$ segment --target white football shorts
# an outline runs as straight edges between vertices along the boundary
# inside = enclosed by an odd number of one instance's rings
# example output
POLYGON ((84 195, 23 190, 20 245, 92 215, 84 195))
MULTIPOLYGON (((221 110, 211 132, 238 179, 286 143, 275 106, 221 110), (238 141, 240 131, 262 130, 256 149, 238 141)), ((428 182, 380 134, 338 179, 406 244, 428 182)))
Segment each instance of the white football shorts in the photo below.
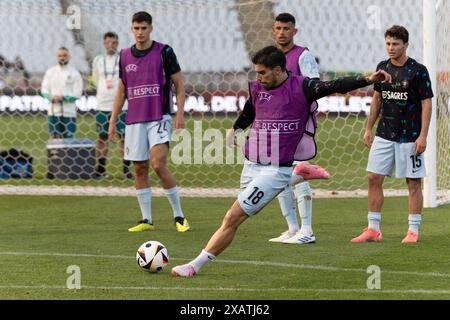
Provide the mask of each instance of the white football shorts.
POLYGON ((170 115, 164 115, 162 119, 158 121, 156 121, 126 125, 125 132, 124 155, 124 160, 135 161, 144 161, 149 159, 149 150, 156 145, 167 143, 170 143, 172 131, 172 123, 170 115))
POLYGON ((252 216, 256 214, 260 211, 281 192, 286 188, 289 187, 291 176, 293 171, 293 167, 281 167, 257 164, 249 161, 245 161, 243 170, 241 174, 240 188, 241 190, 238 196, 238 200, 241 207, 248 216, 252 216))
POLYGON ((415 155, 414 148, 415 143, 402 143, 390 141, 377 136, 376 136, 371 147, 366 171, 385 176, 392 176, 395 168, 396 178, 407 178, 418 179, 426 177, 424 154, 419 155, 415 155))

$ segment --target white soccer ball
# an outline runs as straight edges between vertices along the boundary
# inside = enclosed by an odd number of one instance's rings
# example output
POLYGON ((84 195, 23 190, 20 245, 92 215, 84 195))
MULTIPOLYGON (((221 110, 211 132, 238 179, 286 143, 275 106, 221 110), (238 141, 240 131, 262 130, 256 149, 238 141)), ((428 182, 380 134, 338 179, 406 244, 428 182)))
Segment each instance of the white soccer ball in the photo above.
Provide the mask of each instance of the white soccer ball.
POLYGON ((150 272, 155 273, 161 271, 169 262, 169 256, 166 247, 161 243, 157 241, 149 241, 142 244, 137 251, 136 255, 136 259, 139 266, 144 269, 150 272))

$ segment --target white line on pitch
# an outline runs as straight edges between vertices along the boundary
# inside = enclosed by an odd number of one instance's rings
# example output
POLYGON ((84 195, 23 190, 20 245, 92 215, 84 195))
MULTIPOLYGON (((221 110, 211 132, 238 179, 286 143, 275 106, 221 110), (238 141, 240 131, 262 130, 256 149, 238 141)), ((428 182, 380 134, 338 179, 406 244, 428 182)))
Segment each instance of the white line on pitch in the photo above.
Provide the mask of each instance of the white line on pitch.
MULTIPOLYGON (((279 267, 298 269, 306 269, 327 271, 346 272, 362 272, 366 274, 367 270, 362 268, 344 268, 331 266, 317 265, 294 264, 275 262, 266 262, 247 260, 222 260, 218 259, 215 263, 239 264, 260 266, 279 267)), ((113 255, 81 254, 75 253, 60 253, 26 252, 0 252, 0 255, 29 256, 39 256, 74 257, 101 258, 99 259, 133 259, 133 256, 113 255)), ((437 272, 424 272, 404 271, 382 270, 382 273, 387 274, 409 275, 431 277, 450 278, 450 274, 437 272)), ((177 261, 189 261, 192 259, 182 258, 171 258, 171 260, 177 261)))
MULTIPOLYGON (((0 195, 24 195, 28 196, 32 195, 39 196, 102 196, 127 197, 135 197, 135 189, 132 187, 104 187, 72 186, 41 186, 0 186, 0 195)), ((207 198, 216 197, 227 198, 236 198, 241 189, 231 188, 180 188, 179 191, 181 197, 207 198)), ((313 189, 314 198, 367 198, 367 190, 348 190, 334 191, 323 189, 313 189)), ((408 190, 385 189, 383 194, 388 197, 408 196, 408 190)), ((152 196, 159 197, 166 197, 162 188, 152 188, 152 196)), ((449 195, 450 190, 441 190, 440 195, 444 197, 449 195)))
MULTIPOLYGON (((450 290, 428 290, 420 289, 398 290, 380 290, 358 289, 346 289, 304 288, 247 288, 225 287, 180 287, 182 286, 170 287, 142 286, 81 286, 81 289, 90 290, 121 290, 160 291, 164 290, 169 291, 188 291, 186 292, 199 291, 234 292, 287 292, 305 292, 328 293, 356 293, 393 294, 450 294, 450 290)), ((0 289, 41 289, 46 290, 50 289, 69 290, 66 286, 50 285, 0 285, 0 289)))

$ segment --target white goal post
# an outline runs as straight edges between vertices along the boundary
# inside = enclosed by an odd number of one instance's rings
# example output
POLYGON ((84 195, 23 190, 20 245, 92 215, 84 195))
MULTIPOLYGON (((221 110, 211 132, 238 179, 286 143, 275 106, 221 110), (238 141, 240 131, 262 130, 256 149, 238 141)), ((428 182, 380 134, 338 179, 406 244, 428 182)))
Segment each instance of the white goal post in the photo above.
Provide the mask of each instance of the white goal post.
MULTIPOLYGON (((424 51, 423 56, 424 64, 427 66, 432 83, 433 92, 436 94, 436 79, 437 75, 436 70, 437 64, 436 53, 437 55, 436 44, 437 20, 437 4, 436 0, 423 0, 423 43, 424 51)), ((433 110, 430 124, 427 142, 427 148, 425 154, 427 176, 424 180, 424 206, 428 208, 433 208, 437 206, 437 181, 436 164, 437 146, 436 141, 437 131, 436 124, 437 120, 436 97, 432 98, 432 106, 433 110)))

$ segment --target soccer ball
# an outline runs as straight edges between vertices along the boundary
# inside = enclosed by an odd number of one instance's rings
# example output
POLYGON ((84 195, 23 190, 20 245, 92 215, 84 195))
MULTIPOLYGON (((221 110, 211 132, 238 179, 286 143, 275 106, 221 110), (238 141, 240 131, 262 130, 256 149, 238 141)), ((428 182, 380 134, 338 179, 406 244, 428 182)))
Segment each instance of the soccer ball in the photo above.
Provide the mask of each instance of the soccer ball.
POLYGON ((161 271, 165 265, 169 264, 169 256, 166 247, 161 243, 157 241, 149 241, 142 244, 137 251, 136 255, 136 259, 139 266, 144 269, 150 272, 155 273, 161 271))

